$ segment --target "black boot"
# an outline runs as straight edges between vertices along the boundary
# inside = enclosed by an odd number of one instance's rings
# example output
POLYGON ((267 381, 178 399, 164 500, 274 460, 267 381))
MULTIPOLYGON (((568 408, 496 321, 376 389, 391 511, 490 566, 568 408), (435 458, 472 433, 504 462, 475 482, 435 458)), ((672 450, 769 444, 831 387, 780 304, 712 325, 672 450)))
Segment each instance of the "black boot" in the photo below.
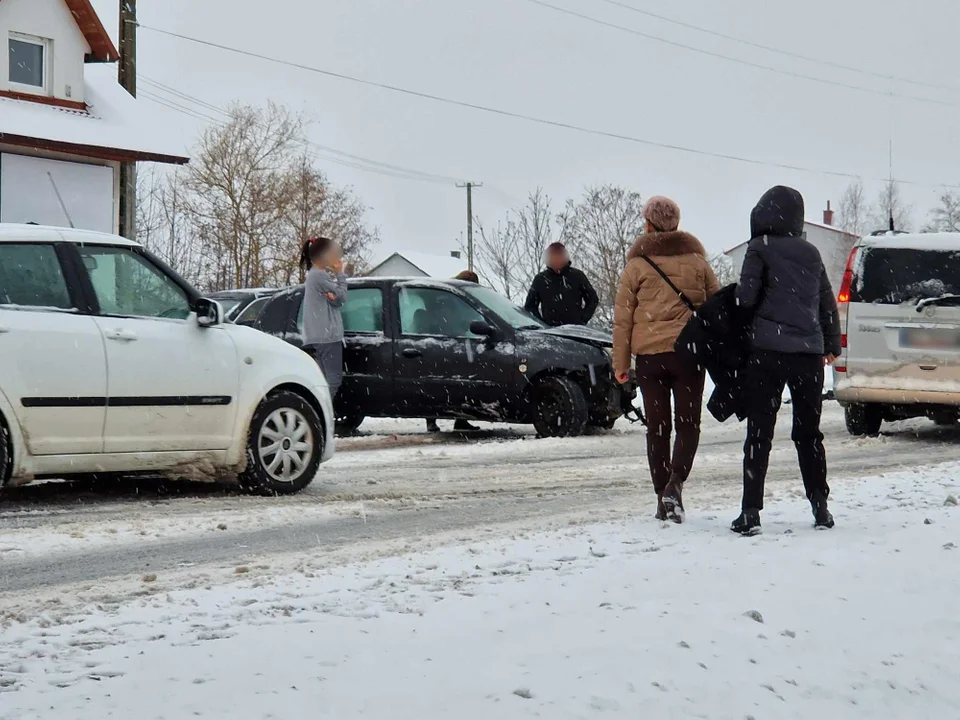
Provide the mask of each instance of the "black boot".
POLYGON ((663 521, 667 521, 667 512, 662 499, 662 495, 657 495, 657 509, 655 517, 658 520, 663 521))
POLYGON ((682 524, 685 520, 685 513, 682 500, 682 493, 683 483, 672 478, 664 490, 662 501, 665 511, 667 519, 677 524, 682 524))
POLYGON ((751 536, 759 534, 762 532, 759 509, 744 509, 741 514, 731 525, 731 531, 744 536, 751 536))
POLYGON ((810 499, 812 509, 815 520, 815 529, 832 529, 835 524, 834 519, 828 508, 827 497, 821 492, 815 492, 810 499))

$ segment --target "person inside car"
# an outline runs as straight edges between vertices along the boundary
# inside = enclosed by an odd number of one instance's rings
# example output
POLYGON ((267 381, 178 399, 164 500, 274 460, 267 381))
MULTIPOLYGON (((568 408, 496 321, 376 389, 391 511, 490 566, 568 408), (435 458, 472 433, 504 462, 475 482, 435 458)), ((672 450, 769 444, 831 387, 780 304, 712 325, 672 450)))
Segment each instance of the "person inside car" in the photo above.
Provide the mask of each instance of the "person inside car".
POLYGON ((300 264, 306 274, 303 310, 303 343, 314 356, 328 383, 331 396, 336 396, 342 382, 344 333, 341 309, 347 297, 347 283, 343 268, 342 254, 337 243, 327 237, 316 237, 307 241, 302 250, 300 264))
POLYGON ((563 243, 555 242, 547 247, 545 258, 548 267, 535 277, 528 293, 524 307, 527 311, 551 326, 576 325, 585 325, 590 322, 599 304, 598 295, 584 272, 573 267, 568 253, 563 243))

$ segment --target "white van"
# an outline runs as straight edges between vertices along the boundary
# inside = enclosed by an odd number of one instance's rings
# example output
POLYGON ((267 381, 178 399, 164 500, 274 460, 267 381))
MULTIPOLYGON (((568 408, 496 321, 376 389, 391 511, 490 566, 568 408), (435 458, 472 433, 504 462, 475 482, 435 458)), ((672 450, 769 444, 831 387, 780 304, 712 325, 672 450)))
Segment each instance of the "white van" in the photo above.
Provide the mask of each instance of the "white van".
POLYGON ((960 417, 960 233, 913 234, 886 232, 863 238, 851 252, 838 296, 842 328, 843 354, 834 367, 835 396, 845 409, 847 430, 853 435, 877 435, 883 422, 925 416, 943 425, 956 423, 960 417))

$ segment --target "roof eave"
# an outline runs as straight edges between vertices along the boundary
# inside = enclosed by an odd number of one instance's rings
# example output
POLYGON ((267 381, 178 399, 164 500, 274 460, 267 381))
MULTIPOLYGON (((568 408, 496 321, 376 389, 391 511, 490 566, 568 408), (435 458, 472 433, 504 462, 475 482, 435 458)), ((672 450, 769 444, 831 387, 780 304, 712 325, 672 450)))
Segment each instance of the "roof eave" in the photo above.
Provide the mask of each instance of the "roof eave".
POLYGON ((176 165, 184 165, 189 163, 189 158, 180 156, 144 151, 89 145, 78 144, 24 136, 0 133, 0 143, 17 147, 43 150, 119 162, 151 162, 176 165))

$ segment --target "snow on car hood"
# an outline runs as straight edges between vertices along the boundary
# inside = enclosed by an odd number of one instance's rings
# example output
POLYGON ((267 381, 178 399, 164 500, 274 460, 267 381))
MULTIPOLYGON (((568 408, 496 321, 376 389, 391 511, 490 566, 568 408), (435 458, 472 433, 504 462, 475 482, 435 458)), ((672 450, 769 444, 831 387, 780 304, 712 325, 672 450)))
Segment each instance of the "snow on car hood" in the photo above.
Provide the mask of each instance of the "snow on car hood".
POLYGON ((551 335, 588 343, 599 346, 612 348, 613 344, 612 334, 584 326, 572 325, 565 325, 563 326, 542 329, 532 332, 551 335))

